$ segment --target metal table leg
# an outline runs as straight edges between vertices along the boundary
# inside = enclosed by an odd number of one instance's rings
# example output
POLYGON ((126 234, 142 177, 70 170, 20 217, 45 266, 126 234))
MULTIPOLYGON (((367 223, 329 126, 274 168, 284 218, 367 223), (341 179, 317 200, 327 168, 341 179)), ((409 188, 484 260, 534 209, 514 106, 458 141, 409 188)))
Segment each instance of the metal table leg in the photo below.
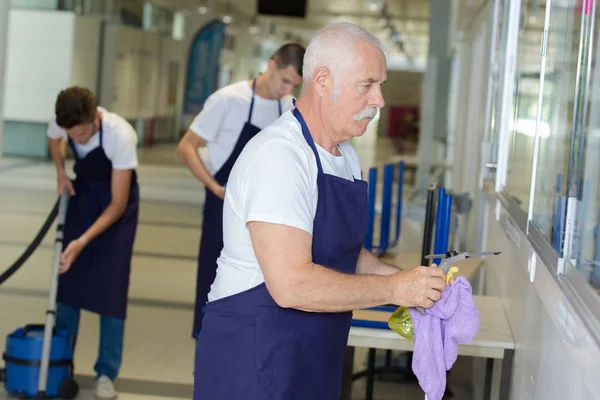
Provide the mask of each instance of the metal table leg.
POLYGON ((513 362, 514 358, 514 350, 509 349, 505 349, 504 353, 504 357, 502 363, 501 373, 500 392, 500 400, 508 400, 510 397, 511 383, 513 362))
POLYGON ((351 400, 352 386, 353 378, 354 356, 355 347, 348 346, 346 352, 344 364, 341 396, 341 400, 351 400))

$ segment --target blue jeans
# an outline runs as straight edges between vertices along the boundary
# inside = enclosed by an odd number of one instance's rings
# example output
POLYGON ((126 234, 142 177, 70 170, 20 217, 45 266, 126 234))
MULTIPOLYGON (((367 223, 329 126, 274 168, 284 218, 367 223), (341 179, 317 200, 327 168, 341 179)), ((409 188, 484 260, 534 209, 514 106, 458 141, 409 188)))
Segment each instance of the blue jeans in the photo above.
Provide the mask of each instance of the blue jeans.
MULTIPOLYGON (((100 339, 98 359, 94 367, 98 377, 102 375, 106 376, 114 381, 118 374, 122 360, 122 356, 124 332, 124 320, 102 316, 100 316, 100 339)), ((78 332, 80 313, 79 309, 73 308, 57 302, 56 325, 57 329, 68 331, 71 335, 73 339, 74 348, 78 332)))

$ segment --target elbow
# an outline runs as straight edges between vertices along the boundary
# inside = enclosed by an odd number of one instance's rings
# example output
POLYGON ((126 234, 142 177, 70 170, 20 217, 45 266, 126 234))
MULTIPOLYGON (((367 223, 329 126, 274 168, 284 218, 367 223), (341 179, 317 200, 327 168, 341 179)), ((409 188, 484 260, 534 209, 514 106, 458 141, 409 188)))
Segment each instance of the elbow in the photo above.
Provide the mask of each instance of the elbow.
POLYGON ((176 153, 179 159, 183 162, 185 162, 185 156, 186 152, 185 145, 183 141, 181 141, 178 145, 176 149, 176 153))
POLYGON ((278 306, 282 308, 297 308, 299 305, 297 301, 297 297, 294 292, 288 287, 283 287, 284 285, 279 286, 277 285, 266 285, 273 299, 278 306))

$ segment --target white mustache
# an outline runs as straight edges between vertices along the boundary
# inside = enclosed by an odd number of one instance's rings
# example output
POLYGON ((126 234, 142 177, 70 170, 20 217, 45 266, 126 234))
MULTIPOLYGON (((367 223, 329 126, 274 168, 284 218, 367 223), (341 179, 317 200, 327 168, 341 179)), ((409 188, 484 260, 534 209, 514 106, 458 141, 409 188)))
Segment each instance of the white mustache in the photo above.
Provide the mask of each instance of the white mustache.
POLYGON ((363 119, 372 119, 376 116, 378 109, 377 107, 369 107, 364 110, 358 114, 356 114, 353 118, 354 120, 359 121, 363 119))

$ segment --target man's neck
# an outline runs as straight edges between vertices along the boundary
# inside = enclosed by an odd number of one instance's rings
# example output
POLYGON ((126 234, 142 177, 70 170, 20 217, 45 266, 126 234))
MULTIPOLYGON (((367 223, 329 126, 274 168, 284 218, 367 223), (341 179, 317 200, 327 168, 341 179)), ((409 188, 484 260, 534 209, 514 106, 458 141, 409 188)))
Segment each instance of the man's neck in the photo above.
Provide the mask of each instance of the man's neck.
MULTIPOLYGON (((268 89, 268 84, 269 74, 270 73, 266 72, 259 75, 259 76, 256 80, 255 93, 259 96, 266 99, 274 99, 274 98, 270 93, 268 89)), ((252 82, 250 82, 251 86, 252 82)))
POLYGON ((301 98, 296 101, 296 106, 300 112, 309 130, 314 142, 325 150, 334 155, 339 156, 341 154, 337 146, 338 143, 334 140, 334 136, 332 132, 328 132, 323 120, 320 110, 319 110, 316 102, 311 102, 301 98))

